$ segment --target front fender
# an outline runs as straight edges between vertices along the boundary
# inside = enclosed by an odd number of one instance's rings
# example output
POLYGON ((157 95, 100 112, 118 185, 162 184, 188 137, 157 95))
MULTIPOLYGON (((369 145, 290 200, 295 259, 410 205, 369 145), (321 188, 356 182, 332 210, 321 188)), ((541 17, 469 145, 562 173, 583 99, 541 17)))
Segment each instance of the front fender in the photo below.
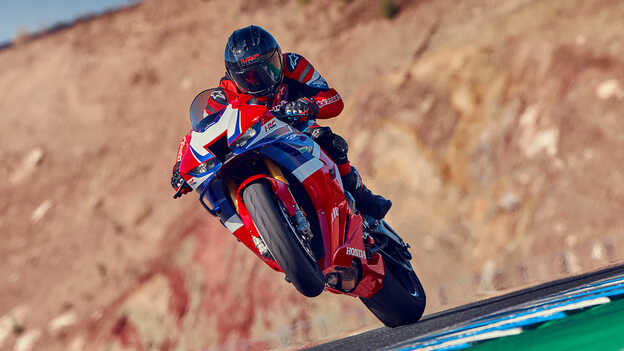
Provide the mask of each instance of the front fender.
POLYGON ((245 187, 251 183, 257 181, 265 181, 269 183, 278 199, 279 199, 290 216, 294 216, 297 209, 297 204, 289 189, 287 184, 269 176, 260 174, 251 177, 244 181, 238 188, 236 193, 238 206, 238 211, 243 223, 254 235, 259 236, 255 227, 253 221, 243 200, 242 193, 245 187))

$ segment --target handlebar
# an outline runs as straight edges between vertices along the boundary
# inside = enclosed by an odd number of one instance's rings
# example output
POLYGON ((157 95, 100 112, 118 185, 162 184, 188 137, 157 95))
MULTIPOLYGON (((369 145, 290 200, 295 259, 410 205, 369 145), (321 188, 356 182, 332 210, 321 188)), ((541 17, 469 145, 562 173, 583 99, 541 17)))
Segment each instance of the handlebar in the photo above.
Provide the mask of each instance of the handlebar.
POLYGON ((182 190, 185 184, 184 182, 177 190, 175 194, 173 195, 173 199, 176 199, 182 196, 182 190))

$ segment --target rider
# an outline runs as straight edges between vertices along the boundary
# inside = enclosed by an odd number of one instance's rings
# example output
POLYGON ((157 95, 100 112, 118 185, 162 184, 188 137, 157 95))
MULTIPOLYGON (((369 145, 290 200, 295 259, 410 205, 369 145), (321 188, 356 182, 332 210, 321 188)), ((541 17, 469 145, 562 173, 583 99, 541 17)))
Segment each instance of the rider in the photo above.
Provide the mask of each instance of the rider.
MULTIPOLYGON (((342 137, 332 132, 329 127, 320 127, 315 120, 336 117, 343 109, 342 99, 335 89, 329 87, 325 80, 304 57, 295 53, 282 54, 279 45, 272 35, 260 27, 252 25, 233 32, 226 43, 225 58, 226 75, 221 80, 219 86, 212 93, 205 110, 206 114, 213 114, 224 108, 241 94, 252 95, 258 103, 266 104, 277 117, 308 135, 336 162, 343 181, 344 188, 352 194, 360 211, 377 219, 383 218, 392 205, 391 201, 372 193, 363 183, 357 171, 350 163, 347 157, 348 145, 342 137)), ((192 191, 180 175, 179 168, 182 157, 189 147, 190 133, 181 140, 171 182, 174 189, 181 188, 182 194, 192 191)))

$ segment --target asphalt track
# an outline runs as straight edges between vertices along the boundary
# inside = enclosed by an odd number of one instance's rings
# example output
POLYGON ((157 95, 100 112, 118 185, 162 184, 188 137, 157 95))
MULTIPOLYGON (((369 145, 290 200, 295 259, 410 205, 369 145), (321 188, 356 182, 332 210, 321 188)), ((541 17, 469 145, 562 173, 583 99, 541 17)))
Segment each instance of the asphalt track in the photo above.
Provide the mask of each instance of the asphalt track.
POLYGON ((601 280, 610 278, 624 273, 624 265, 616 265, 596 271, 549 282, 507 294, 487 299, 426 316, 417 323, 411 325, 395 328, 380 328, 368 331, 361 334, 307 348, 306 350, 338 350, 342 351, 353 350, 377 350, 387 348, 413 338, 444 329, 475 318, 564 291, 575 288, 601 280))

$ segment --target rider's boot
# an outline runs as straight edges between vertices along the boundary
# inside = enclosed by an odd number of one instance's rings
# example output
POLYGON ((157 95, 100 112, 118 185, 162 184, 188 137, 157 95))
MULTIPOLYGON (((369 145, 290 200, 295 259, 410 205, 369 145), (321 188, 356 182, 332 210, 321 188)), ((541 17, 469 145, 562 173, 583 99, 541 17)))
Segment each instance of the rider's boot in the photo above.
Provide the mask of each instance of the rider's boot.
POLYGON ((373 194, 363 183, 359 174, 355 168, 351 165, 350 172, 343 176, 342 178, 344 189, 352 194, 356 201, 357 208, 363 213, 377 219, 382 219, 392 206, 392 202, 380 195, 373 194))

